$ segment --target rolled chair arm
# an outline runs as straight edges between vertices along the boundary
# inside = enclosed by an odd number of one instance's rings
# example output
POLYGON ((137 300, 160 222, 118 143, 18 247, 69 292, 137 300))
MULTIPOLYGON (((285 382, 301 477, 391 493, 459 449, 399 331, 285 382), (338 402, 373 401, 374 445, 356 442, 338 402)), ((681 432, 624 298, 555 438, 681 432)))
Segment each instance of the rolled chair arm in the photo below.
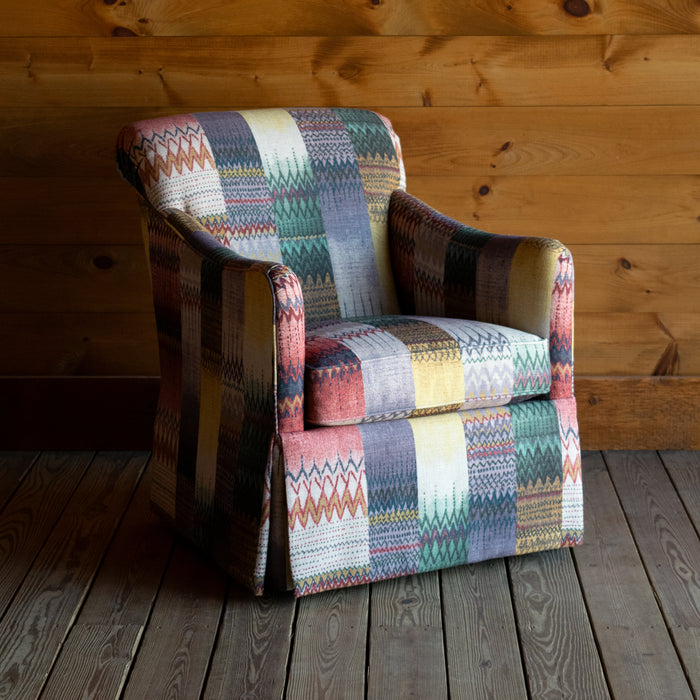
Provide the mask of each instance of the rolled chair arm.
POLYGON ((159 212, 144 203, 149 235, 149 248, 161 364, 161 387, 154 431, 153 458, 154 479, 153 504, 199 545, 207 548, 242 584, 261 591, 266 565, 269 531, 271 472, 278 432, 303 430, 304 309, 298 279, 285 265, 243 258, 219 243, 197 221, 181 211, 169 209, 159 212), (236 554, 223 550, 236 542, 236 554))
POLYGON ((404 313, 470 319, 511 327, 549 339, 552 374, 551 398, 573 397, 573 263, 570 252, 559 242, 551 239, 490 234, 460 223, 436 211, 406 192, 396 191, 391 196, 389 212, 390 251, 400 304, 404 313))

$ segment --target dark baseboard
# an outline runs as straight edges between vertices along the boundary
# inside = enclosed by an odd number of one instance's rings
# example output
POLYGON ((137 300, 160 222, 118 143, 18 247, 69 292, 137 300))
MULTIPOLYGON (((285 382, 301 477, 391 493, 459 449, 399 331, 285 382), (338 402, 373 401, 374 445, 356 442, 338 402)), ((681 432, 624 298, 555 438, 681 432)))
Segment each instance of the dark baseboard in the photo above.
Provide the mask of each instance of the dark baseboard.
POLYGON ((69 450, 78 449, 150 449, 159 384, 159 377, 52 377, 0 377, 0 449, 10 450, 41 449, 69 450))
MULTIPOLYGON (((67 450, 78 449, 150 449, 159 382, 158 377, 0 377, 0 450, 44 449, 67 450)), ((575 381, 582 447, 586 449, 700 449, 700 377, 577 377, 575 381)))

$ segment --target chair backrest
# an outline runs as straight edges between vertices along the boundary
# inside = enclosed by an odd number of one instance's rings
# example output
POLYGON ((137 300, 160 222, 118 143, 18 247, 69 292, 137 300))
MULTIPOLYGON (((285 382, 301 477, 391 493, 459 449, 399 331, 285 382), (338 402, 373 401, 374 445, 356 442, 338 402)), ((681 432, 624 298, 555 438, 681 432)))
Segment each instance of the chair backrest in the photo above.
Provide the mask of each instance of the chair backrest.
POLYGON ((390 192, 406 187, 399 141, 386 117, 360 109, 265 109, 233 112, 214 112, 179 115, 138 122, 121 130, 117 146, 117 160, 121 173, 155 209, 177 208, 193 216, 219 241, 244 257, 283 262, 297 274, 302 287, 307 318, 317 320, 399 313, 388 250, 387 220, 390 192))

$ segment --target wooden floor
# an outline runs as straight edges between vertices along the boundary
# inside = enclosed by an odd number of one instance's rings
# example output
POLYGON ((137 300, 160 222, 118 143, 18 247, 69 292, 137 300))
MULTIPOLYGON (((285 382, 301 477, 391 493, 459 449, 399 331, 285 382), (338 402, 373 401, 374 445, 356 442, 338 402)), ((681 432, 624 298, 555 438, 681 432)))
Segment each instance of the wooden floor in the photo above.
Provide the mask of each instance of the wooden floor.
POLYGON ((593 452, 585 454, 586 543, 579 548, 496 561, 295 600, 289 594, 253 599, 159 523, 148 507, 148 453, 0 453, 0 698, 97 699, 216 698, 515 698, 700 698, 700 452, 593 452))

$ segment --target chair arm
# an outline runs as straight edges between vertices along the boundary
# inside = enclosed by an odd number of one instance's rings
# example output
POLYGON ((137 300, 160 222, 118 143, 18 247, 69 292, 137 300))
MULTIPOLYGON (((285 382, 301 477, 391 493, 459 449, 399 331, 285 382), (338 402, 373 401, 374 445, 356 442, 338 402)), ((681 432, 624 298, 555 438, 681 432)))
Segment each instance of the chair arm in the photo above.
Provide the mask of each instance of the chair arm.
POLYGON ((400 304, 404 313, 465 318, 507 326, 549 338, 552 370, 551 398, 565 398, 573 395, 573 263, 570 252, 559 242, 551 239, 490 234, 460 223, 443 215, 405 192, 396 191, 391 195, 389 211, 390 251, 400 304))
MULTIPOLYGON (((262 411, 260 418, 266 425, 271 419, 273 432, 289 432, 303 429, 303 395, 305 332, 304 309, 301 287, 295 273, 281 263, 244 258, 220 243, 194 218, 177 209, 166 209, 159 213, 147 205, 151 217, 162 217, 170 232, 170 247, 174 244, 178 251, 183 309, 189 303, 201 311, 201 354, 202 369, 219 362, 218 372, 222 384, 240 392, 247 421, 251 410, 262 411), (173 240, 175 233, 180 243, 173 240)), ((162 260, 163 265, 153 260, 154 248, 158 243, 151 234, 151 265, 154 277, 154 300, 157 294, 155 276, 172 273, 172 260, 162 260)), ((169 286, 177 281, 172 279, 164 283, 169 286)))

